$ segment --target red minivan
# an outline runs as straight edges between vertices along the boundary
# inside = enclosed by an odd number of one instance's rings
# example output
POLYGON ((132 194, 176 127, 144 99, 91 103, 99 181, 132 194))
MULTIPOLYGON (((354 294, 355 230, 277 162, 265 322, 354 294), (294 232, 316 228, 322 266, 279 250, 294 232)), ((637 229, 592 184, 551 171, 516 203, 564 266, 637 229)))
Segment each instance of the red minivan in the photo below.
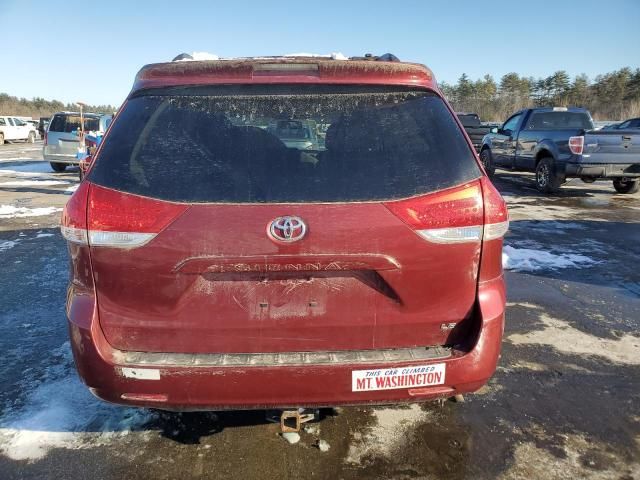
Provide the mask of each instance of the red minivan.
POLYGON ((87 175, 65 207, 61 227, 71 255, 71 279, 66 301, 71 343, 79 374, 94 394, 110 402, 172 410, 212 410, 232 408, 291 408, 421 401, 478 390, 495 371, 504 327, 505 291, 501 262, 502 240, 508 226, 506 205, 483 171, 469 141, 426 66, 372 59, 272 58, 179 62, 146 65, 137 75, 133 89, 109 129, 87 175))

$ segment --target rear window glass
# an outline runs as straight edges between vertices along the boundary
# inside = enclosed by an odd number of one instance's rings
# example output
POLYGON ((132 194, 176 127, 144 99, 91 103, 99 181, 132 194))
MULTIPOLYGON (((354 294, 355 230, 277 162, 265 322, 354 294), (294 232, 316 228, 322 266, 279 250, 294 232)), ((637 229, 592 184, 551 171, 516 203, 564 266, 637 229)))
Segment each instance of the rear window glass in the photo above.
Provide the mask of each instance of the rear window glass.
POLYGON ((430 92, 393 88, 326 86, 229 86, 169 89, 149 92, 129 100, 112 127, 90 174, 91 181, 106 187, 159 199, 189 202, 327 202, 379 200, 401 198, 445 188, 477 178, 480 174, 472 152, 455 120, 441 98, 430 92))
MULTIPOLYGON (((70 133, 79 130, 81 120, 80 115, 55 115, 49 128, 49 132, 57 132, 70 133)), ((95 131, 99 130, 99 118, 93 117, 84 117, 84 130, 89 131, 95 131)))
POLYGON ((526 128, 528 130, 564 129, 593 129, 593 124, 589 115, 583 112, 541 112, 539 113, 533 113, 526 128))

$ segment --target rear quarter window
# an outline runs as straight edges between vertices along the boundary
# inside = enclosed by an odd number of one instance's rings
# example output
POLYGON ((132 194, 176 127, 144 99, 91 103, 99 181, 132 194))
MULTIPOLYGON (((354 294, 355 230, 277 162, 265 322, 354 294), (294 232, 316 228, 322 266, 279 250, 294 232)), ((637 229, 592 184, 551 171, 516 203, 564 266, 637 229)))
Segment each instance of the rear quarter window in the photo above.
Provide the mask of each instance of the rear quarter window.
POLYGON ((457 185, 481 176, 473 154, 453 116, 439 96, 430 92, 396 88, 301 86, 223 86, 150 91, 128 100, 103 143, 89 178, 96 184, 122 191, 160 199, 185 202, 268 203, 371 201, 404 198, 457 185))
POLYGON ((532 114, 525 129, 530 130, 546 130, 569 129, 583 129, 588 130, 593 129, 593 124, 589 114, 582 112, 538 112, 532 114))

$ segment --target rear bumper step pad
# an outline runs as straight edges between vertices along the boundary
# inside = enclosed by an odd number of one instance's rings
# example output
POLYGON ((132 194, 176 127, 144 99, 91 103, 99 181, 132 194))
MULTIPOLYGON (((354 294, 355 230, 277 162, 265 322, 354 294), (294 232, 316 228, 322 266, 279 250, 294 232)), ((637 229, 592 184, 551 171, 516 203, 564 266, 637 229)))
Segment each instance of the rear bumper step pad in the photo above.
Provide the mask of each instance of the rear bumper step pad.
POLYGON ((451 349, 443 346, 398 349, 360 350, 325 352, 301 352, 210 354, 153 353, 147 352, 119 352, 118 358, 126 365, 153 366, 191 366, 195 367, 228 366, 238 367, 261 366, 331 365, 373 363, 444 359, 451 356, 451 349))

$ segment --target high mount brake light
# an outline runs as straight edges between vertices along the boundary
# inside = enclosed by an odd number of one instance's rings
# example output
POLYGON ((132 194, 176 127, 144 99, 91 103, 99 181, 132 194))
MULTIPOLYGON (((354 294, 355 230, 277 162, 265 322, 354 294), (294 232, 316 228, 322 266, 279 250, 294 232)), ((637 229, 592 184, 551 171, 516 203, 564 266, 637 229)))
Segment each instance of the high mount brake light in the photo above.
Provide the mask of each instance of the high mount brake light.
POLYGON ((61 229, 64 237, 70 242, 99 247, 135 248, 148 243, 187 209, 188 205, 176 204, 123 193, 91 184, 85 180, 69 201, 64 211, 61 229))
POLYGON ((481 180, 431 194, 402 201, 385 203, 386 207, 413 229, 416 233, 429 242, 447 244, 476 242, 501 238, 508 229, 508 217, 505 203, 489 180, 484 176, 481 180))
POLYGON ((584 136, 573 136, 569 138, 569 143, 568 143, 570 151, 574 154, 579 155, 583 153, 584 145, 584 136))

